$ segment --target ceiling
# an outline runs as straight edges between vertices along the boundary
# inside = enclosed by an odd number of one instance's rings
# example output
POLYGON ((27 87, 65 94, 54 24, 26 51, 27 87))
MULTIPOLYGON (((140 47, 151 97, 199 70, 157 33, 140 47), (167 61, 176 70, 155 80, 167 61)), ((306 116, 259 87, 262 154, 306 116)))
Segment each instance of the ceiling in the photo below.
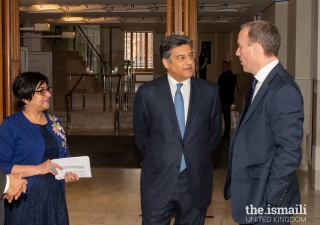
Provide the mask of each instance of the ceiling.
MULTIPOLYGON (((166 0, 20 0, 20 20, 21 24, 49 23, 53 26, 65 24, 95 24, 115 26, 120 27, 127 31, 137 30, 142 31, 141 28, 145 31, 160 31, 164 32, 166 28, 166 0), (51 4, 51 9, 46 9, 45 4, 51 4)), ((288 1, 286 0, 198 0, 198 31, 202 32, 238 30, 241 24, 249 21, 270 6, 276 1, 288 1)))

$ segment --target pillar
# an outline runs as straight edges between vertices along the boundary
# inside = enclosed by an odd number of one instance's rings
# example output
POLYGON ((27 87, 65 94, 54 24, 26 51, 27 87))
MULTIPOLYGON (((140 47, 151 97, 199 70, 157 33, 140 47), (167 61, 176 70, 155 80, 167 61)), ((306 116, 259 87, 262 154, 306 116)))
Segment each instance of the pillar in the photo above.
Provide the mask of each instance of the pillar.
POLYGON ((313 123, 314 125, 312 143, 313 143, 312 150, 312 185, 314 189, 320 191, 320 136, 319 138, 320 130, 320 104, 318 100, 320 99, 320 65, 319 61, 320 57, 320 39, 319 41, 320 33, 320 15, 319 17, 320 9, 320 5, 319 0, 313 0, 314 15, 314 19, 313 28, 314 29, 313 36, 313 42, 315 51, 313 55, 314 57, 313 61, 315 66, 313 67, 315 71, 314 70, 315 77, 314 75, 315 80, 314 84, 314 95, 313 104, 314 110, 313 123))
MULTIPOLYGON (((182 30, 183 16, 182 18, 183 13, 182 9, 182 0, 175 0, 174 11, 174 18, 175 24, 174 28, 175 26, 174 33, 177 34, 183 34, 182 30)), ((188 13, 186 12, 185 12, 184 13, 188 13)))
POLYGON ((13 0, 9 1, 5 0, 0 0, 0 11, 2 15, 0 19, 0 27, 2 31, 2 37, 0 37, 0 51, 2 54, 0 57, 0 86, 2 91, 0 93, 0 122, 7 116, 11 115, 16 109, 13 95, 11 89, 11 85, 15 77, 19 74, 20 70, 20 40, 19 17, 19 0, 13 0))
POLYGON ((172 0, 166 0, 166 31, 167 35, 171 35, 173 32, 173 27, 172 29, 173 21, 173 16, 172 11, 173 13, 173 5, 172 0))
POLYGON ((288 2, 288 45, 291 48, 288 48, 287 67, 288 72, 294 77, 301 90, 304 100, 304 122, 303 127, 304 133, 303 140, 301 144, 302 154, 302 159, 299 169, 308 170, 308 166, 311 162, 311 156, 312 120, 312 113, 313 91, 312 89, 314 76, 311 71, 312 65, 311 66, 312 58, 311 56, 312 52, 312 19, 312 0, 292 0, 288 2))
POLYGON ((193 50, 194 56, 197 56, 198 36, 197 26, 198 20, 198 0, 174 0, 174 32, 172 29, 172 25, 173 21, 172 16, 173 3, 172 0, 166 0, 166 13, 167 17, 166 22, 166 32, 168 36, 173 33, 178 34, 183 34, 189 37, 193 40, 193 50))

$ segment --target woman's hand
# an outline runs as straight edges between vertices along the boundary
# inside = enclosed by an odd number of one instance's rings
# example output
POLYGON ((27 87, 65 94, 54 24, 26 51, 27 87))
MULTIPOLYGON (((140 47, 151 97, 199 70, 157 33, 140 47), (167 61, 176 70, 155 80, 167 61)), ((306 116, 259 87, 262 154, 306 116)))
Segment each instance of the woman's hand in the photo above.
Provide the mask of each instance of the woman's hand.
POLYGON ((56 169, 57 168, 61 170, 63 170, 63 168, 59 165, 55 163, 51 162, 52 161, 48 159, 48 160, 38 165, 37 168, 39 170, 39 174, 43 174, 52 173, 54 176, 58 174, 58 173, 56 169))
POLYGON ((65 182, 71 182, 78 181, 79 179, 78 175, 74 173, 70 172, 68 172, 66 173, 64 178, 65 182))

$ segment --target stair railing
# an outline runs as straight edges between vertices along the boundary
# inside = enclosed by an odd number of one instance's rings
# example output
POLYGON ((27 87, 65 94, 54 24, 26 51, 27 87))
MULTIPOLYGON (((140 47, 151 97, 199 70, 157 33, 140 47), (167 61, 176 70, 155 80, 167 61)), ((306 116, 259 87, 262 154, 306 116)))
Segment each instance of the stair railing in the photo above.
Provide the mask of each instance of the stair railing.
MULTIPOLYGON (((66 103, 67 113, 67 129, 69 129, 70 119, 70 113, 72 110, 72 95, 73 91, 74 91, 81 81, 82 79, 84 83, 84 76, 88 74, 82 74, 80 78, 77 81, 73 87, 71 89, 71 81, 72 83, 71 75, 69 75, 70 77, 70 89, 69 91, 64 97, 66 103)), ((84 91, 83 94, 84 95, 85 95, 84 91)), ((85 96, 82 97, 85 98, 85 96)))
POLYGON ((116 109, 114 113, 114 126, 115 130, 119 130, 120 124, 120 111, 128 111, 129 100, 128 96, 129 96, 128 90, 131 88, 128 86, 132 85, 128 80, 128 74, 69 74, 69 92, 65 96, 66 105, 67 109, 67 129, 69 129, 70 123, 70 114, 73 109, 73 101, 72 95, 82 81, 83 86, 82 91, 82 110, 85 111, 86 109, 86 94, 85 79, 99 76, 103 76, 104 83, 103 98, 103 110, 106 111, 106 92, 109 92, 110 96, 110 110, 112 107, 112 78, 117 76, 117 87, 116 91, 115 96, 116 109), (80 76, 74 85, 72 87, 72 77, 77 77, 75 76, 80 76), (107 84, 106 80, 109 80, 108 84, 107 84))
POLYGON ((115 94, 116 109, 114 117, 114 126, 115 130, 119 130, 120 124, 120 111, 127 111, 128 107, 128 97, 127 93, 128 87, 127 88, 128 83, 124 83, 125 85, 124 89, 126 90, 123 93, 122 90, 122 85, 121 87, 122 80, 126 81, 128 76, 127 74, 118 74, 115 76, 118 76, 118 81, 116 95, 115 94), (125 78, 122 78, 123 77, 125 78))
MULTIPOLYGON (((76 34, 80 34, 79 35, 86 45, 86 55, 85 60, 90 72, 93 73, 100 73, 102 72, 104 74, 111 74, 111 72, 110 63, 105 61, 101 56, 92 43, 79 25, 76 25, 74 26, 76 34), (94 57, 96 58, 100 65, 102 69, 102 71, 94 71, 94 57)), ((76 46, 74 43, 74 48, 76 48, 76 46)))
MULTIPOLYGON (((83 84, 82 103, 82 110, 85 111, 86 107, 86 102, 85 77, 91 76, 100 77, 102 76, 103 80, 103 110, 106 111, 106 91, 108 91, 110 95, 110 108, 112 108, 112 77, 118 77, 117 90, 115 96, 116 109, 115 114, 114 126, 116 130, 120 128, 120 111, 128 111, 128 92, 134 92, 135 81, 134 76, 134 72, 131 65, 131 69, 126 68, 126 74, 111 74, 111 68, 110 63, 103 60, 99 53, 89 39, 80 26, 76 25, 74 28, 76 33, 76 37, 81 37, 82 44, 84 41, 85 53, 86 57, 84 57, 86 62, 88 74, 78 74, 68 75, 70 80, 70 88, 69 92, 65 95, 65 99, 67 107, 67 128, 69 128, 70 122, 70 113, 72 110, 72 94, 82 80, 83 84), (98 61, 102 69, 102 73, 99 71, 95 71, 94 66, 94 60, 98 61), (72 88, 71 87, 72 81, 71 83, 72 76, 80 76, 80 77, 72 88), (122 82, 124 85, 124 91, 122 91, 122 82)), ((76 39, 74 45, 74 50, 76 50, 76 39)))

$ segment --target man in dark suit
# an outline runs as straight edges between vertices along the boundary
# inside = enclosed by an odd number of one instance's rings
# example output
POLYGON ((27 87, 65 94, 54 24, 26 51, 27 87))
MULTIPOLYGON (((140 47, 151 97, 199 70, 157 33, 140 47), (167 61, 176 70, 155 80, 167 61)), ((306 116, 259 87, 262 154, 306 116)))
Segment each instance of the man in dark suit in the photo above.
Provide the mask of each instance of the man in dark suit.
POLYGON ((224 134, 221 138, 229 138, 230 131, 231 125, 231 117, 230 113, 231 109, 231 106, 234 101, 234 92, 235 86, 237 82, 237 78, 230 70, 228 61, 224 61, 222 64, 222 68, 223 72, 220 76, 217 84, 219 87, 219 91, 221 103, 222 112, 225 124, 224 134))
POLYGON ((0 169, 0 190, 2 190, 3 195, 1 196, 0 201, 0 225, 4 224, 4 203, 3 201, 5 197, 10 203, 13 199, 17 200, 21 193, 25 193, 26 192, 26 188, 27 180, 21 178, 17 176, 11 174, 5 175, 0 169))
POLYGON ((290 218, 292 211, 285 211, 292 207, 296 207, 300 202, 299 186, 295 171, 299 166, 301 158, 300 144, 303 137, 303 99, 298 86, 292 77, 279 62, 277 56, 281 41, 279 31, 273 24, 263 21, 254 21, 243 25, 238 36, 238 47, 236 54, 239 58, 245 72, 252 73, 256 84, 252 89, 253 90, 241 115, 230 143, 230 152, 228 170, 224 191, 225 200, 231 198, 232 214, 235 221, 241 224, 290 224, 290 218))
POLYGON ((149 82, 139 87, 135 97, 133 120, 135 140, 144 157, 141 173, 142 225, 168 225, 174 212, 176 216, 174 224, 204 225, 207 208, 211 202, 213 177, 212 175, 213 165, 210 157, 220 141, 221 133, 221 117, 220 100, 217 86, 209 81, 192 77, 194 72, 194 55, 192 51, 193 44, 191 39, 182 35, 173 34, 163 39, 160 46, 160 54, 163 64, 167 70, 167 75, 149 82))

